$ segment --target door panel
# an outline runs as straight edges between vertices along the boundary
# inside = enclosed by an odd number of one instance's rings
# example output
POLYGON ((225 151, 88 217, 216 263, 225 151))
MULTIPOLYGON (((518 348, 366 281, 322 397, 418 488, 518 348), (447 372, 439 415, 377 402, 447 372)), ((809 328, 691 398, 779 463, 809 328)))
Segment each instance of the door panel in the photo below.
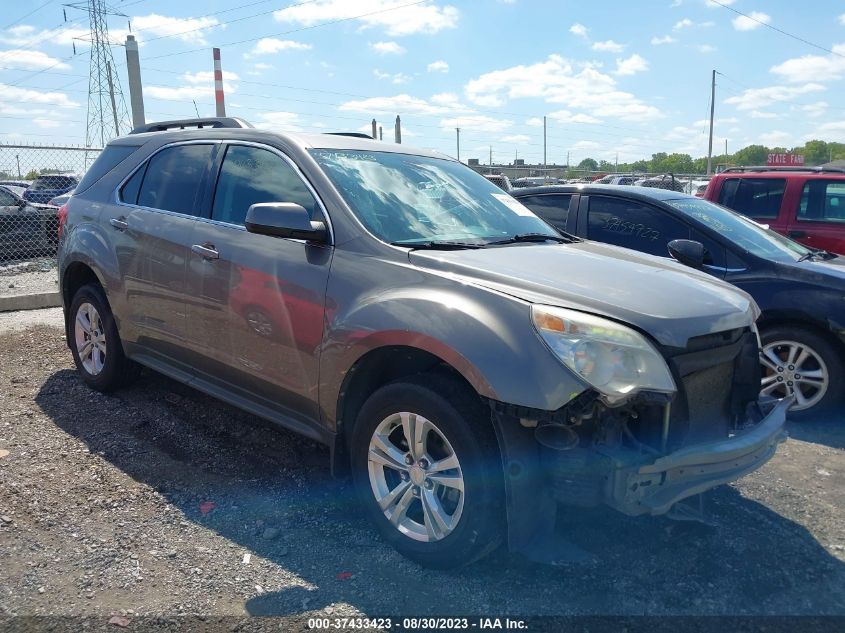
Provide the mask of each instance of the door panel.
POLYGON ((803 185, 794 219, 790 223, 786 232, 787 236, 812 248, 822 249, 845 255, 845 180, 841 179, 834 180, 814 179, 808 181, 803 185))

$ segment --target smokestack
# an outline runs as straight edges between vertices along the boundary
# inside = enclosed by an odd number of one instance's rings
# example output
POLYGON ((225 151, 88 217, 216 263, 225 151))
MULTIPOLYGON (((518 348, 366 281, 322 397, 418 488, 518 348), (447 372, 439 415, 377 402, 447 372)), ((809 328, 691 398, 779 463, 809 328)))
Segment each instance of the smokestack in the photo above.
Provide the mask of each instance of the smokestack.
POLYGON ((401 144, 401 124, 399 115, 397 114, 395 124, 395 143, 401 144))
POLYGON ((226 117, 225 107, 221 61, 220 48, 213 48, 214 72, 215 91, 216 111, 216 115, 219 117, 226 117))
POLYGON ((133 35, 126 35, 125 47, 127 62, 127 71, 129 83, 130 100, 133 124, 133 128, 140 126, 145 124, 145 118, 142 85, 140 69, 138 44, 133 35))
POLYGON ((383 130, 382 126, 379 126, 379 140, 383 140, 383 130))
POLYGON ((373 117, 372 122, 372 137, 374 140, 377 139, 377 123, 375 119, 373 117))

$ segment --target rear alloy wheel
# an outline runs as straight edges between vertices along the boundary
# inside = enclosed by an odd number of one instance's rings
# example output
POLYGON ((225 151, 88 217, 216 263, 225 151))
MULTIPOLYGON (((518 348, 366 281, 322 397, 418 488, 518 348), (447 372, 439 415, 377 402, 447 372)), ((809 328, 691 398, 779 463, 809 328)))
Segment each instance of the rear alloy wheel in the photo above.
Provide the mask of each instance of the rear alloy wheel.
POLYGON ((451 568, 471 563, 494 549, 501 541, 505 519, 502 465, 488 410, 472 390, 455 379, 438 375, 422 375, 388 384, 373 393, 360 410, 349 441, 353 478, 361 501, 383 537, 403 555, 423 565, 438 568, 451 568))
POLYGON ((68 321, 66 330, 76 366, 82 378, 89 386, 101 391, 108 391, 124 386, 136 378, 140 372, 140 366, 127 358, 124 354, 117 327, 108 302, 102 289, 98 284, 86 284, 76 291, 68 311, 68 321))
POLYGON ((811 331, 800 328, 774 328, 761 334, 762 341, 761 358, 763 373, 761 395, 779 398, 794 396, 795 402, 790 411, 792 418, 804 419, 830 410, 840 397, 843 383, 843 363, 833 346, 823 337, 811 331))

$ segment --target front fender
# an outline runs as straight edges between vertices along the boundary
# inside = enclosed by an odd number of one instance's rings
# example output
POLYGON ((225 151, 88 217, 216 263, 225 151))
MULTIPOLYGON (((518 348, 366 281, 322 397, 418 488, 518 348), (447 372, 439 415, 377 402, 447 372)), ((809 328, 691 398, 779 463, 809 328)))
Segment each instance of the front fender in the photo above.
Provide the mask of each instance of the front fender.
POLYGON ((327 326, 321 358, 320 404, 330 426, 336 421, 338 397, 346 374, 366 353, 380 347, 406 346, 425 351, 439 358, 459 372, 480 395, 502 402, 542 410, 557 410, 586 387, 553 356, 532 327, 529 303, 495 291, 407 266, 391 266, 381 259, 377 271, 362 271, 360 259, 341 275, 335 272, 344 269, 345 261, 336 254, 327 294, 327 326), (371 283, 379 275, 382 285, 371 283), (391 278, 389 287, 383 283, 391 278))

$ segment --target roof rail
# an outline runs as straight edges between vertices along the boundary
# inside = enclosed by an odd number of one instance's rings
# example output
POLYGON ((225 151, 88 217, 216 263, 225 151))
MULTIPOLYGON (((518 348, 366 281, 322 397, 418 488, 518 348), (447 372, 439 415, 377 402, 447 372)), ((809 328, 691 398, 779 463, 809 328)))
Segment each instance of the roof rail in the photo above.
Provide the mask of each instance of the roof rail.
POLYGON ((325 134, 332 135, 343 136, 347 137, 360 138, 371 140, 375 138, 370 135, 365 133, 355 132, 328 132, 325 134))
POLYGON ((731 167, 724 169, 721 173, 765 172, 770 171, 797 172, 839 173, 845 173, 845 169, 833 167, 811 167, 789 166, 748 166, 746 167, 731 167))
POLYGON ((129 134, 138 134, 150 132, 161 132, 178 129, 189 129, 194 128, 198 129, 209 128, 253 128, 251 124, 241 118, 227 117, 210 117, 206 118, 197 118, 156 122, 144 124, 133 129, 129 134))

